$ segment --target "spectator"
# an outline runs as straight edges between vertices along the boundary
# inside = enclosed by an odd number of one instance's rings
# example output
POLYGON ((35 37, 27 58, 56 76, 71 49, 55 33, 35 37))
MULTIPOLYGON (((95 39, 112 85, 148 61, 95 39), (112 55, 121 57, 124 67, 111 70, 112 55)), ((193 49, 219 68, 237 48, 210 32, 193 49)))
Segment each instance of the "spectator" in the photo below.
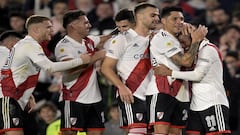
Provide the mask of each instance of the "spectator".
POLYGON ((240 47, 240 28, 238 26, 234 25, 230 25, 226 27, 223 31, 223 33, 220 38, 220 45, 219 47, 221 52, 224 58, 226 54, 229 51, 239 51, 240 47))
POLYGON ((109 111, 110 119, 109 121, 105 123, 105 129, 103 133, 103 135, 124 135, 125 133, 125 131, 124 130, 120 128, 120 124, 118 105, 117 103, 111 103, 113 104, 109 107, 109 111))
POLYGON ((63 25, 63 16, 68 10, 68 6, 66 0, 55 0, 53 4, 53 17, 51 18, 53 25, 53 35, 57 34, 58 32, 63 33, 65 33, 65 30, 62 25, 63 25))
POLYGON ((239 28, 240 26, 240 10, 236 10, 238 11, 233 12, 232 20, 232 24, 237 25, 239 28))
POLYGON ((105 34, 109 34, 111 30, 112 31, 115 27, 115 23, 113 19, 114 14, 113 10, 111 6, 111 3, 107 2, 102 2, 104 3, 101 3, 97 6, 96 11, 97 19, 96 21, 92 23, 92 28, 91 33, 93 34, 100 35, 105 34))
POLYGON ((229 14, 222 8, 220 7, 218 7, 212 10, 212 24, 213 25, 209 26, 209 31, 207 37, 208 39, 214 43, 214 44, 219 45, 220 40, 219 36, 220 38, 221 33, 222 33, 224 28, 229 24, 230 18, 229 14))
POLYGON ((26 35, 27 33, 27 32, 25 28, 25 21, 26 19, 24 15, 18 12, 13 12, 11 13, 10 13, 9 17, 9 21, 11 29, 15 31, 16 32, 21 33, 19 34, 26 35))
POLYGON ((51 0, 26 0, 24 4, 23 10, 27 17, 34 14, 41 15, 43 15, 49 17, 51 16, 51 0))
POLYGON ((1 19, 0 24, 0 30, 2 31, 8 29, 9 29, 9 22, 8 19, 9 21, 8 17, 9 11, 10 11, 8 5, 8 1, 6 0, 0 0, 0 21, 1 19))
POLYGON ((49 124, 53 122, 58 119, 59 115, 58 117, 57 112, 58 111, 56 106, 53 103, 49 102, 45 102, 40 108, 38 112, 38 114, 37 118, 38 124, 39 135, 46 135, 46 130, 49 124))

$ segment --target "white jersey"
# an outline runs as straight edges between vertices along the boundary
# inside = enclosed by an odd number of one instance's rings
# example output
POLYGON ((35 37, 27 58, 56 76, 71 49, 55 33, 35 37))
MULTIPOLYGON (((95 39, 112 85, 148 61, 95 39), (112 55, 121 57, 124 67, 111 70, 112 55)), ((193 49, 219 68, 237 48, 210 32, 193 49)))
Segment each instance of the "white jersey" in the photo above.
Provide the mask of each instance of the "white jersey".
MULTIPOLYGON (((194 81, 192 85, 192 99, 190 107, 191 110, 197 111, 201 111, 206 109, 214 105, 220 104, 228 107, 229 106, 227 98, 225 89, 223 85, 223 67, 222 62, 221 55, 217 47, 207 41, 203 41, 200 45, 199 50, 198 57, 195 69, 193 70, 196 72, 200 72, 203 74, 203 78, 198 82, 194 81)), ((187 75, 185 79, 187 79, 191 80, 191 76, 187 75)))
POLYGON ((129 30, 114 37, 109 46, 109 48, 106 54, 106 56, 118 60, 117 67, 117 71, 122 80, 131 91, 132 91, 133 95, 143 100, 145 100, 145 93, 147 89, 147 86, 150 80, 150 76, 152 75, 151 65, 149 57, 149 37, 144 37, 137 34, 133 29, 129 29, 129 30))
MULTIPOLYGON (((170 58, 174 55, 178 53, 183 53, 183 50, 179 42, 173 35, 162 29, 152 38, 150 46, 150 50, 152 66, 156 66, 160 64, 163 64, 170 68, 170 69, 179 71, 181 67, 175 64, 174 64, 170 58)), ((168 85, 175 85, 176 80, 172 78, 168 76, 169 77, 162 77, 155 75, 154 74, 151 78, 151 82, 149 83, 148 88, 146 95, 152 95, 158 93, 163 93, 171 95, 175 97, 179 100, 183 102, 189 102, 189 97, 188 84, 185 80, 184 82, 179 84, 180 89, 175 91, 168 90, 171 88, 162 88, 168 85)))
POLYGON ((0 62, 0 70, 3 66, 4 65, 5 65, 8 57, 9 51, 9 49, 4 46, 1 46, 0 44, 0 59, 1 57, 0 62))
MULTIPOLYGON (((63 82, 64 86, 62 95, 61 95, 60 99, 61 101, 63 97, 63 100, 69 100, 81 103, 86 103, 86 104, 98 102, 102 100, 97 80, 97 74, 94 65, 92 65, 86 70, 80 74, 73 76, 69 76, 67 73, 63 72, 63 82)), ((69 59, 78 58, 81 54, 88 53, 90 48, 90 51, 94 51, 94 49, 99 42, 100 42, 100 38, 95 36, 88 36, 88 40, 84 40, 80 43, 68 36, 66 36, 61 40, 60 40, 55 49, 55 55, 58 61, 61 61, 65 59, 69 59), (86 41, 92 41, 87 43, 86 41)))
POLYGON ((18 101, 20 105, 23 109, 27 103, 30 96, 36 85, 40 68, 36 65, 34 63, 41 60, 46 58, 43 51, 41 46, 38 44, 36 40, 29 36, 26 36, 26 37, 18 42, 11 50, 10 54, 8 58, 8 63, 3 67, 2 72, 2 76, 0 92, 0 98, 7 96, 11 97, 18 101), (8 72, 11 74, 8 74, 6 72, 8 72), (4 78, 9 78, 7 79, 2 79, 4 78), (11 69, 8 71, 6 70, 11 69), (8 75, 3 74, 5 73, 8 75))

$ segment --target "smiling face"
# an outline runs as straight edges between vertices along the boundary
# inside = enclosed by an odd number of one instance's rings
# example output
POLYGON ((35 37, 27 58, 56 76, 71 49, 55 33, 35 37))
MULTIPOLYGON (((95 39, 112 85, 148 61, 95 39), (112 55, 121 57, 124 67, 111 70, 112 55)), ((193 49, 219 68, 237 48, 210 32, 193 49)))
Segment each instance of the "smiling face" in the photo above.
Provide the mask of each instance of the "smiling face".
POLYGON ((145 9, 140 13, 138 18, 140 18, 140 20, 143 24, 143 25, 149 29, 154 29, 156 28, 159 21, 159 10, 156 8, 150 7, 148 7, 145 9))
POLYGON ((50 41, 52 36, 53 30, 52 28, 53 26, 50 20, 45 20, 47 21, 43 21, 42 23, 39 23, 37 29, 38 29, 38 33, 40 37, 41 41, 46 41, 44 40, 50 41))
POLYGON ((122 20, 120 21, 116 21, 116 25, 119 31, 122 32, 126 31, 131 28, 133 28, 134 24, 134 23, 129 22, 131 21, 126 20, 122 20))
POLYGON ((165 30, 172 34, 173 35, 175 35, 181 32, 182 28, 183 28, 184 18, 182 13, 177 11, 171 11, 169 16, 167 16, 161 19, 163 25, 165 30))
POLYGON ((79 17, 78 19, 73 21, 72 24, 73 29, 77 30, 79 35, 83 35, 81 36, 86 37, 89 33, 91 27, 91 23, 90 25, 88 18, 84 15, 83 16, 79 16, 79 17))

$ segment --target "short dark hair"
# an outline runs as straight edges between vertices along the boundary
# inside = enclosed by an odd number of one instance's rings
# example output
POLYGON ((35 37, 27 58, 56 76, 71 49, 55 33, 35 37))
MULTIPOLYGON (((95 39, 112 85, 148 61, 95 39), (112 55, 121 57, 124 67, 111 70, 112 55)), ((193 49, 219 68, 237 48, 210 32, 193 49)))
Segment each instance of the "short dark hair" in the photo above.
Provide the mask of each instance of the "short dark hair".
POLYGON ((223 29, 223 34, 227 32, 232 29, 234 29, 239 32, 237 33, 240 33, 240 28, 236 25, 231 24, 227 26, 223 29))
POLYGON ((68 12, 64 14, 63 21, 63 27, 66 29, 69 24, 75 20, 79 19, 80 15, 81 16, 87 15, 81 10, 71 10, 73 11, 68 11, 68 12))
POLYGON ((42 23, 42 22, 50 20, 51 19, 45 16, 37 15, 33 15, 29 17, 28 18, 26 21, 26 25, 25 23, 26 29, 28 29, 30 25, 35 24, 42 23))
POLYGON ((236 17, 239 21, 240 19, 240 10, 236 11, 234 11, 232 15, 232 17, 236 17))
POLYGON ((235 58, 237 61, 239 59, 238 52, 236 51, 228 51, 226 55, 227 56, 235 58))
POLYGON ((135 6, 134 10, 134 14, 136 14, 145 9, 148 7, 157 8, 155 5, 148 3, 144 2, 142 3, 141 3, 135 6))
POLYGON ((59 3, 61 3, 68 4, 67 0, 54 0, 53 2, 53 6, 54 6, 59 3))
POLYGON ((39 109, 39 111, 40 113, 43 108, 48 108, 56 114, 58 110, 56 106, 56 105, 49 101, 45 102, 39 109))
POLYGON ((9 19, 12 17, 18 17, 23 19, 24 21, 26 18, 27 17, 23 14, 19 12, 11 12, 9 15, 9 19))
POLYGON ((5 39, 9 37, 16 37, 21 39, 24 37, 22 35, 12 30, 10 30, 3 32, 0 36, 0 40, 1 42, 5 39))
POLYGON ((133 23, 135 22, 133 11, 132 11, 128 9, 123 9, 121 10, 117 13, 115 17, 115 21, 120 22, 118 21, 127 20, 130 22, 133 23))
POLYGON ((183 12, 182 8, 174 6, 169 6, 171 7, 164 7, 161 12, 161 16, 160 14, 161 18, 169 16, 172 11, 175 11, 183 13, 183 12))

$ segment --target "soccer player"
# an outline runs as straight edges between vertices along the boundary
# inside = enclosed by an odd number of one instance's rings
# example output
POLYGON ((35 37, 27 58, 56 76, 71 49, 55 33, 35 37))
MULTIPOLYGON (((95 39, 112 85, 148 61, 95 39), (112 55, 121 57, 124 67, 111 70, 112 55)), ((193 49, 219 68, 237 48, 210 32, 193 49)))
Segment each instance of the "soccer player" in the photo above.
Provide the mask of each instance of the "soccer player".
POLYGON ((155 29, 156 26, 159 20, 159 11, 156 6, 148 3, 142 3, 137 5, 134 10, 136 22, 136 26, 117 36, 111 41, 110 47, 103 62, 101 69, 102 73, 118 88, 118 92, 119 96, 117 97, 120 108, 120 115, 122 116, 120 125, 124 128, 130 129, 128 135, 133 135, 146 134, 147 120, 147 111, 145 99, 145 94, 148 84, 150 80, 151 72, 151 65, 149 57, 149 40, 150 30, 155 29))
POLYGON ((87 53, 92 55, 92 59, 90 64, 63 72, 63 83, 61 109, 62 116, 61 119, 61 130, 64 135, 76 135, 78 131, 86 131, 88 135, 100 135, 104 127, 104 123, 103 104, 101 95, 97 80, 97 76, 96 69, 94 65, 95 62, 105 57, 105 51, 95 51, 99 48, 103 48, 98 44, 107 40, 110 36, 92 36, 88 35, 91 27, 89 21, 84 12, 80 10, 70 11, 65 14, 63 18, 63 27, 67 30, 67 35, 61 40, 60 40, 55 49, 55 56, 58 61, 68 61, 78 57, 81 54, 87 53))
POLYGON ((10 30, 8 31, 3 32, 0 36, 0 43, 1 41, 0 45, 1 43, 0 48, 0 59, 1 57, 0 66, 0 70, 6 62, 8 55, 9 51, 19 40, 23 38, 24 37, 20 34, 14 31, 10 30))
MULTIPOLYGON (((154 128, 154 134, 161 135, 172 133, 177 135, 181 134, 181 129, 185 127, 185 123, 187 118, 187 113, 189 106, 189 102, 188 83, 177 80, 170 77, 164 77, 153 75, 149 84, 148 89, 146 93, 147 97, 147 102, 150 120, 149 121, 150 126, 154 128)), ((180 70, 180 66, 191 67, 193 61, 197 52, 199 40, 200 41, 203 39, 207 32, 206 28, 204 26, 200 26, 196 32, 191 35, 193 39, 192 44, 187 52, 183 54, 183 50, 179 42, 176 37, 183 30, 188 31, 184 29, 184 18, 182 9, 177 7, 167 7, 162 9, 161 16, 161 21, 164 27, 152 38, 150 49, 152 65, 156 66, 161 63, 163 63, 172 69, 180 70)), ((186 28, 190 27, 190 25, 186 25, 186 28)))
POLYGON ((132 11, 128 9, 124 9, 120 10, 116 15, 115 18, 115 22, 117 27, 119 31, 119 32, 123 32, 129 30, 127 29, 133 28, 135 24, 135 20, 133 11, 132 11))
MULTIPOLYGON (((191 100, 189 116, 187 124, 187 131, 186 131, 188 135, 199 135, 206 134, 217 135, 230 134, 229 119, 228 120, 229 114, 229 106, 225 90, 223 84, 223 67, 222 62, 221 55, 218 49, 215 45, 210 43, 209 41, 205 39, 201 43, 198 50, 197 58, 195 62, 196 63, 195 67, 193 71, 178 71, 174 69, 171 70, 163 65, 160 65, 156 68, 155 73, 161 75, 167 76, 171 76, 172 78, 181 79, 192 81, 192 96, 191 100)), ((180 35, 178 40, 186 46, 189 46, 189 40, 191 43, 191 37, 185 35, 180 35)))
POLYGON ((38 78, 40 68, 44 69, 50 72, 54 72, 61 71, 73 68, 89 62, 91 61, 91 57, 89 54, 79 55, 79 57, 70 61, 62 62, 58 62, 54 63, 49 60, 45 55, 42 48, 39 43, 43 41, 51 39, 52 24, 49 18, 43 16, 33 15, 28 18, 26 22, 26 26, 28 34, 25 38, 21 40, 12 48, 6 63, 1 71, 0 92, 0 103, 1 101, 0 110, 1 115, 0 120, 1 122, 0 127, 0 133, 4 133, 7 135, 23 135, 22 129, 23 125, 22 116, 22 112, 26 105, 30 96, 34 89, 36 85, 38 78))

